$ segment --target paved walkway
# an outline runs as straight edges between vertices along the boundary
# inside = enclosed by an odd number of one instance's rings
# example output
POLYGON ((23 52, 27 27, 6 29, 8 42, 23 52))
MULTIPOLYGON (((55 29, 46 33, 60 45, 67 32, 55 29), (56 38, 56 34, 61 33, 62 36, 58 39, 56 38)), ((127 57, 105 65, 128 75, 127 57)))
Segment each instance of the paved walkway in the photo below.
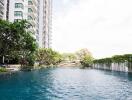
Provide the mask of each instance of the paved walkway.
POLYGON ((5 68, 11 71, 19 71, 20 70, 20 66, 22 65, 7 65, 9 66, 5 68))
POLYGON ((58 65, 60 67, 78 67, 82 65, 78 62, 63 62, 58 65))

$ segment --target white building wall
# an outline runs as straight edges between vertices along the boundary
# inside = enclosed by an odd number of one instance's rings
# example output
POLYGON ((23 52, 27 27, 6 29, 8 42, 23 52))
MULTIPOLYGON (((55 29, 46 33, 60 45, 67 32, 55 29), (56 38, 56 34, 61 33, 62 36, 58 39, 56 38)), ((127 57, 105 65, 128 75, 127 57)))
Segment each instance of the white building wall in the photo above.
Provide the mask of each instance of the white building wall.
POLYGON ((51 25, 52 19, 51 21, 52 17, 52 0, 41 0, 40 5, 40 12, 41 16, 38 18, 40 18, 39 25, 40 25, 39 28, 40 35, 40 39, 39 43, 41 48, 50 48, 51 46, 50 47, 51 43, 51 25))
POLYGON ((0 19, 2 19, 6 20, 6 10, 7 0, 0 0, 0 19))
POLYGON ((4 0, 4 14, 3 19, 6 20, 6 13, 7 9, 6 11, 7 5, 7 0, 4 0))
POLYGON ((39 20, 39 48, 40 46, 42 49, 43 45, 42 47, 42 42, 43 38, 42 40, 43 27, 44 27, 43 20, 43 4, 44 0, 40 0, 40 4, 39 13, 40 13, 39 20))
POLYGON ((26 19, 27 18, 26 15, 26 0, 25 1, 21 0, 9 0, 9 21, 14 22, 15 19, 26 19), (15 17, 14 14, 15 11, 22 11, 23 13, 23 17, 15 17), (24 9, 19 8, 15 8, 15 3, 22 3, 24 5, 24 9))
MULTIPOLYGON (((15 19, 25 19, 29 21, 29 23, 30 21, 33 26, 33 28, 29 29, 33 32, 35 32, 34 38, 36 39, 36 37, 37 33, 36 35, 37 29, 37 19, 38 15, 37 17, 37 12, 34 12, 32 14, 30 13, 28 11, 29 5, 28 4, 28 0, 10 0, 9 3, 10 4, 9 7, 9 21, 14 22, 15 19), (14 16, 14 12, 17 11, 22 11, 23 15, 22 17, 20 16, 14 16), (15 8, 15 3, 22 3, 24 7, 23 9, 21 8, 15 8), (31 16, 35 16, 33 18, 33 21, 28 20, 28 15, 30 15, 31 14, 31 16)), ((34 6, 33 9, 34 7, 36 11, 37 11, 37 5, 32 5, 34 6)), ((37 0, 33 0, 36 1, 37 3, 37 0)))
MULTIPOLYGON (((36 40, 38 43, 39 47, 44 48, 48 48, 52 46, 50 46, 51 42, 51 21, 52 17, 51 19, 52 12, 51 14, 52 10, 52 0, 33 0, 31 1, 36 2, 36 6, 35 4, 34 6, 36 10, 36 12, 34 12, 35 17, 33 22, 32 20, 31 22, 32 24, 32 22, 35 23, 34 27, 30 29, 33 30, 34 30, 35 34, 34 36, 36 40)), ((15 19, 28 19, 28 14, 29 16, 28 9, 28 0, 9 0, 9 18, 8 20, 12 22, 14 22, 15 19), (24 5, 24 9, 19 8, 15 8, 15 3, 22 3, 24 5), (23 17, 19 16, 21 17, 17 16, 14 16, 14 12, 17 11, 22 11, 23 13, 23 17)))

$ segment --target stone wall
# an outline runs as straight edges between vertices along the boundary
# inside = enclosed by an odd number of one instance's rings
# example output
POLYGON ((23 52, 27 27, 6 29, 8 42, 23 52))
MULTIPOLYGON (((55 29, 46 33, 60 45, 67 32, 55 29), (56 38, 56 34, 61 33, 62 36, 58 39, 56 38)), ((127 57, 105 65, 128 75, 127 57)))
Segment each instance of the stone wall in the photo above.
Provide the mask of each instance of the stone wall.
POLYGON ((132 72, 132 63, 126 62, 122 63, 97 63, 93 64, 93 68, 97 69, 108 70, 116 71, 127 72, 132 72))

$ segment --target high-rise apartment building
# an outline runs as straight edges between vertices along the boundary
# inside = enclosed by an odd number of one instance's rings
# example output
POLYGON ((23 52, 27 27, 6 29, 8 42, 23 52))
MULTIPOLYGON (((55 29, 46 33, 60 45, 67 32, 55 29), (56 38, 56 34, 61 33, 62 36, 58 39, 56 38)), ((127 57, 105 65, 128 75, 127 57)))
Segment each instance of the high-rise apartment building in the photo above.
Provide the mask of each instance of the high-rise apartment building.
POLYGON ((37 32, 38 30, 38 12, 37 14, 38 10, 37 8, 38 6, 38 0, 9 0, 9 16, 8 20, 12 22, 19 20, 25 19, 29 21, 31 24, 31 28, 28 30, 31 31, 33 34, 34 32, 34 37, 38 43, 39 39, 38 37, 39 37, 37 32))
POLYGON ((39 28, 40 32, 40 43, 41 47, 47 48, 51 48, 51 28, 52 24, 51 26, 52 22, 52 0, 40 0, 40 13, 39 20, 40 18, 39 22, 40 26, 39 28))
POLYGON ((34 33, 34 36, 40 48, 41 47, 49 48, 51 43, 51 10, 52 4, 51 0, 5 0, 7 1, 6 4, 7 4, 6 9, 7 9, 6 14, 6 19, 12 22, 19 20, 25 19, 29 21, 31 24, 31 28, 28 30, 34 33))
POLYGON ((6 12, 7 0, 0 0, 0 19, 6 19, 6 12))

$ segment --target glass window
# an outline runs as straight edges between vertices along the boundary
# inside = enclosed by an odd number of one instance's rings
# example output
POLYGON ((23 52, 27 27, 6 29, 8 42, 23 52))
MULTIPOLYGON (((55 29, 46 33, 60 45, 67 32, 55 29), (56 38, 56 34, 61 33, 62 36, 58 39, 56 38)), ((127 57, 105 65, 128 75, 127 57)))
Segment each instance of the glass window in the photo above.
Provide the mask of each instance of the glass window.
POLYGON ((22 3, 15 3, 15 8, 22 8, 23 10, 24 7, 22 3))
POLYGON ((28 1, 28 5, 33 5, 33 2, 30 0, 28 1))
POLYGON ((34 11, 30 8, 28 8, 28 12, 32 12, 34 11))
POLYGON ((32 20, 34 19, 30 16, 28 16, 28 20, 32 20))
POLYGON ((22 18, 23 14, 22 11, 15 11, 14 14, 14 16, 21 16, 22 18))

